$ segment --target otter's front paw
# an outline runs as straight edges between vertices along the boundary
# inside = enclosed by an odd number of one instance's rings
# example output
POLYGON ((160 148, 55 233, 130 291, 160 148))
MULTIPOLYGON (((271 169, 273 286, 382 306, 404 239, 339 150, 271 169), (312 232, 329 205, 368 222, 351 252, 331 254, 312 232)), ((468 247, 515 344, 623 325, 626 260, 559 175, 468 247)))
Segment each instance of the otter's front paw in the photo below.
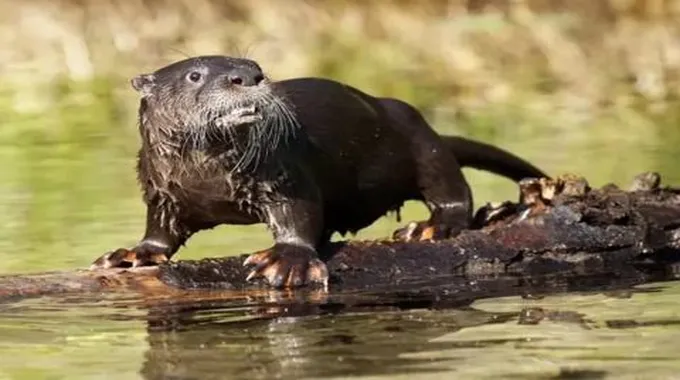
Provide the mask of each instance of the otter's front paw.
POLYGON ((262 116, 256 112, 256 108, 253 106, 249 107, 241 108, 231 111, 229 114, 218 117, 215 121, 215 125, 218 127, 233 127, 248 124, 252 124, 262 120, 262 116))
POLYGON ((291 288, 316 283, 323 284, 326 288, 328 281, 328 271, 326 265, 318 258, 317 254, 313 249, 289 244, 275 244, 272 248, 259 252, 251 254, 244 262, 244 266, 254 265, 253 269, 248 276, 246 281, 259 277, 264 277, 272 287, 279 288, 291 288))
POLYGON ((425 241, 440 240, 455 237, 465 228, 462 226, 450 226, 443 224, 433 224, 429 221, 420 221, 418 222, 410 222, 404 227, 396 230, 393 234, 392 238, 397 241, 407 242, 414 241, 425 241))
POLYGON ((104 254, 93 262, 90 267, 90 270, 110 268, 123 268, 158 265, 169 260, 165 252, 156 251, 143 247, 139 247, 131 249, 121 248, 104 254))

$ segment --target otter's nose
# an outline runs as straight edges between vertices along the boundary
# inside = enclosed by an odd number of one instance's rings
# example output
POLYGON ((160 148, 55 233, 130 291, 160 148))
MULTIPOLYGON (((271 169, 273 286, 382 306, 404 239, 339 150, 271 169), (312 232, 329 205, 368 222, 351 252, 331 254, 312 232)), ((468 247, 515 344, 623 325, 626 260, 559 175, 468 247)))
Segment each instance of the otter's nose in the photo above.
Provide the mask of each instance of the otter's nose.
POLYGON ((264 78, 263 73, 257 70, 253 70, 248 68, 240 68, 235 70, 228 75, 228 80, 230 84, 244 86, 254 86, 260 83, 264 78))

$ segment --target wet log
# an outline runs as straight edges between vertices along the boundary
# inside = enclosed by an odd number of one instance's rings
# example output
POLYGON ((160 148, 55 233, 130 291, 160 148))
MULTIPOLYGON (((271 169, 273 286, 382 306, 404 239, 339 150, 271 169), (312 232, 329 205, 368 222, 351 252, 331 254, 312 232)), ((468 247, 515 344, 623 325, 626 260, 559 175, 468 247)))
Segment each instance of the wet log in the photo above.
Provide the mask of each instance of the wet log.
MULTIPOLYGON (((552 274, 580 276, 605 273, 615 277, 619 273, 666 270, 667 266, 680 261, 680 189, 660 186, 660 177, 654 173, 643 173, 635 178, 633 185, 626 192, 613 185, 591 190, 585 179, 570 175, 552 179, 527 179, 520 183, 520 201, 494 205, 488 204, 478 210, 472 228, 449 240, 418 242, 374 241, 348 241, 335 243, 323 252, 331 275, 329 291, 374 291, 416 288, 435 284, 458 283, 503 275, 531 277, 552 274)), ((0 276, 0 297, 4 299, 20 297, 61 294, 82 294, 120 291, 162 297, 185 296, 197 291, 217 291, 221 294, 242 295, 267 288, 262 282, 244 282, 248 271, 242 265, 245 255, 231 257, 196 260, 181 260, 154 267, 89 271, 85 269, 61 272, 0 276)))

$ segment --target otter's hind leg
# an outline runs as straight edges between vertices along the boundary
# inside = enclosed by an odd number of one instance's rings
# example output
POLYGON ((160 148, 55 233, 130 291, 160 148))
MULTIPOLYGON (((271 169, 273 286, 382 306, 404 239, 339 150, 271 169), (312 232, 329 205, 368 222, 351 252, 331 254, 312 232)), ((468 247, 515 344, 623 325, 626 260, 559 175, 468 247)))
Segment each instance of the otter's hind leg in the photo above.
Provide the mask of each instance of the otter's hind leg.
POLYGON ((470 225, 472 218, 472 197, 470 188, 462 172, 461 167, 452 152, 446 147, 438 134, 428 124, 418 111, 406 103, 391 99, 381 99, 390 120, 390 125, 410 141, 412 157, 415 163, 417 184, 423 198, 431 213, 430 220, 410 223, 407 227, 395 231, 393 238, 400 240, 418 240, 441 239, 454 236, 470 225))
POLYGON ((404 241, 419 240, 442 239, 455 236, 462 230, 470 226, 472 218, 472 202, 470 189, 455 158, 451 153, 440 147, 434 146, 418 148, 413 156, 416 161, 418 185, 427 206, 431 214, 429 220, 409 223, 406 227, 397 230, 393 235, 395 239, 404 241))

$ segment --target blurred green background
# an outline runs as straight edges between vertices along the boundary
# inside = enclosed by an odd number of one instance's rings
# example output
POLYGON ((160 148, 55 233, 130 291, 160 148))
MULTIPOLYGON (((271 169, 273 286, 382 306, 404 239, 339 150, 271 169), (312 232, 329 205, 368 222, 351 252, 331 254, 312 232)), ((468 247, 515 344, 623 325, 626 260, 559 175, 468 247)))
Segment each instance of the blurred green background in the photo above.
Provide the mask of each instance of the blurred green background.
MULTIPOLYGON (((131 77, 188 56, 210 54, 243 55, 258 61, 273 79, 315 75, 338 79, 373 94, 402 98, 418 106, 438 130, 491 142, 527 158, 553 175, 568 172, 583 174, 596 186, 609 182, 626 185, 634 174, 646 170, 660 171, 666 184, 678 184, 680 175, 675 169, 675 147, 680 139, 678 98, 680 85, 680 0, 505 0, 394 1, 204 0, 0 0, 0 160, 0 272, 21 272, 87 266, 96 257, 110 249, 134 244, 144 231, 144 210, 134 171, 135 155, 139 143, 135 118, 137 97, 128 84, 131 77)), ((272 240, 263 225, 244 227, 226 226, 197 234, 177 257, 192 258, 242 253, 269 245, 272 240)), ((516 199, 516 187, 505 179, 467 169, 477 207, 488 201, 516 199)), ((385 237, 399 225, 391 216, 362 232, 357 238, 385 237)), ((410 202, 403 214, 405 220, 426 217, 425 208, 410 202)))

